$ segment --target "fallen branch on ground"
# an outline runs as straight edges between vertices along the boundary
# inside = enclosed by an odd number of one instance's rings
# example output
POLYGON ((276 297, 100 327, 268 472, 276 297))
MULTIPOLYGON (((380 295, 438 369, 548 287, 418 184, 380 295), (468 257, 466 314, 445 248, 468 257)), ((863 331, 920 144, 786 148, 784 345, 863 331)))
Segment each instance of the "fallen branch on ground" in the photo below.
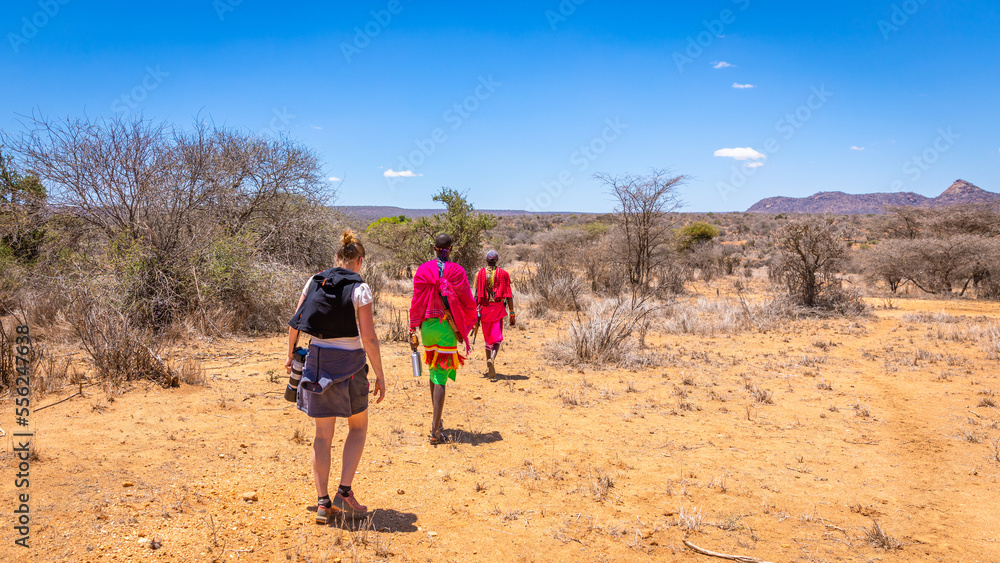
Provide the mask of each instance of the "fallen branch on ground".
POLYGON ((53 403, 38 408, 33 411, 37 412, 44 409, 61 403, 69 400, 77 396, 83 396, 82 391, 78 391, 67 397, 53 403))
POLYGON ((714 552, 698 547, 685 539, 683 542, 687 547, 698 553, 709 556, 746 563, 769 563, 763 560, 747 556, 731 555, 714 552))

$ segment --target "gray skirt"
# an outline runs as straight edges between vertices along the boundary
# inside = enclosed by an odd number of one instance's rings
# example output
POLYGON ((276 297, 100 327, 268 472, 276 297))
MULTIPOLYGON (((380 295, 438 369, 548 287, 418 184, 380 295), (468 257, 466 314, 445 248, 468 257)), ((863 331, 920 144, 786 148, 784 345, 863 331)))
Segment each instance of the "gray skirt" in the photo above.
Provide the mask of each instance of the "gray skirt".
POLYGON ((302 379, 298 387, 297 398, 297 408, 311 417, 316 418, 341 417, 346 418, 367 410, 369 393, 368 368, 363 350, 345 350, 310 345, 303 370, 302 379))

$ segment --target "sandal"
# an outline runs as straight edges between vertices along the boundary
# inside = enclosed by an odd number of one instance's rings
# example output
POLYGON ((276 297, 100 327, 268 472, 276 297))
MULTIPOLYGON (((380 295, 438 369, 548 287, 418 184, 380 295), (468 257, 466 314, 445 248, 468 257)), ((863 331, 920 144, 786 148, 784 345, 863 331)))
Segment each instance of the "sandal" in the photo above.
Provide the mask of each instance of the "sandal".
POLYGON ((436 436, 432 434, 429 437, 429 441, 431 445, 438 445, 444 443, 444 439, 443 435, 436 436))

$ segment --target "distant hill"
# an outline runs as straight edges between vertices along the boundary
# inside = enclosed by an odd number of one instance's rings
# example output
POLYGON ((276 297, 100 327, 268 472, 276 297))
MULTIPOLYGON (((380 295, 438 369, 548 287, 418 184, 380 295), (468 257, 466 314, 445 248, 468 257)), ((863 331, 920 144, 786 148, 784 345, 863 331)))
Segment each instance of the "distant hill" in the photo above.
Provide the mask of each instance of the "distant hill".
MULTIPOLYGON (((335 209, 362 222, 370 223, 383 217, 387 217, 403 215, 411 219, 431 216, 444 212, 444 208, 428 209, 408 209, 390 206, 337 206, 335 209)), ((534 215, 547 215, 568 214, 587 215, 587 213, 547 212, 536 213, 522 210, 500 210, 478 209, 475 211, 501 216, 534 215)))
POLYGON ((845 214, 874 214, 885 213, 887 207, 898 206, 940 207, 949 205, 1000 202, 1000 194, 986 191, 964 180, 958 180, 937 197, 931 198, 910 192, 859 194, 850 194, 838 191, 832 192, 820 192, 806 198, 776 197, 762 199, 746 211, 753 213, 822 213, 845 214))

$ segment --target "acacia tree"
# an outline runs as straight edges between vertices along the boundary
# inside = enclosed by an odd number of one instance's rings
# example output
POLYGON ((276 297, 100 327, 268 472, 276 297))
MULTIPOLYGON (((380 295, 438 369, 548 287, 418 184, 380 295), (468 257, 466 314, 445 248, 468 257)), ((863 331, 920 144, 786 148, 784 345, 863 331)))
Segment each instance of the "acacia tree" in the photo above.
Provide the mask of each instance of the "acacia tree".
POLYGON ((861 258, 864 269, 870 281, 875 282, 881 281, 885 282, 891 292, 896 293, 901 284, 907 279, 907 266, 902 247, 906 245, 907 240, 890 239, 879 243, 864 252, 861 258))
POLYGON ((1000 259, 1000 243, 991 239, 969 235, 960 235, 944 238, 901 239, 883 242, 869 252, 884 248, 873 256, 869 270, 875 272, 891 269, 898 271, 901 279, 910 282, 923 291, 934 294, 948 294, 961 285, 961 294, 965 294, 970 285, 977 285, 990 277, 1000 259))
POLYGON ((595 178, 601 181, 616 200, 617 226, 622 237, 625 263, 629 282, 635 287, 646 288, 650 285, 653 270, 669 261, 669 249, 674 238, 669 214, 683 205, 678 195, 678 189, 688 180, 686 176, 673 176, 665 169, 653 169, 647 175, 625 174, 614 176, 602 173, 596 174, 595 178))
POLYGON ((254 302, 248 270, 254 259, 289 259, 307 255, 332 236, 332 229, 313 229, 335 192, 323 179, 317 155, 289 138, 268 138, 241 129, 218 127, 199 119, 187 130, 136 116, 93 120, 87 118, 52 120, 33 116, 23 134, 5 140, 15 156, 45 184, 55 210, 85 225, 96 246, 103 245, 110 262, 93 266, 111 265, 127 305, 143 324, 164 328, 178 312, 205 311, 207 292, 213 292, 230 311, 234 302, 254 302))
POLYGON ((0 260, 8 253, 15 259, 25 262, 29 262, 37 258, 44 234, 42 227, 46 197, 46 191, 36 176, 23 173, 14 162, 12 157, 3 153, 3 148, 0 144, 0 260))
POLYGON ((433 239, 438 233, 448 233, 453 239, 452 260, 462 266, 472 276, 479 261, 486 233, 497 226, 497 219, 494 215, 477 212, 464 193, 443 186, 432 200, 445 204, 445 212, 411 221, 403 217, 382 218, 368 226, 365 233, 376 243, 392 251, 399 266, 407 266, 422 262, 429 257, 433 239))
POLYGON ((909 282, 923 291, 934 294, 948 294, 957 289, 963 296, 971 286, 981 297, 994 298, 999 294, 997 280, 1000 275, 1000 206, 984 204, 950 206, 938 209, 894 208, 886 223, 885 234, 889 236, 864 254, 865 269, 870 278, 885 281, 893 292, 903 283, 909 282))
POLYGON ((270 139, 237 129, 215 127, 201 120, 187 131, 137 116, 95 120, 73 119, 59 121, 34 118, 26 133, 12 140, 13 151, 49 186, 54 203, 103 232, 109 240, 120 237, 145 241, 164 258, 194 241, 209 239, 218 227, 231 234, 268 225, 291 225, 288 211, 303 200, 324 204, 332 194, 324 183, 316 154, 287 138, 270 139))
POLYGON ((841 242, 839 234, 832 224, 822 224, 815 220, 792 221, 783 227, 779 237, 778 246, 781 252, 777 266, 791 294, 796 297, 801 304, 807 307, 816 306, 822 290, 845 255, 847 247, 841 242))
POLYGON ((443 187, 440 192, 433 197, 434 201, 443 203, 446 207, 445 212, 432 217, 430 223, 431 229, 435 234, 443 232, 452 236, 453 240, 452 259, 464 268, 470 276, 474 275, 476 268, 482 261, 481 254, 486 232, 496 228, 498 221, 495 215, 476 212, 472 204, 468 202, 467 195, 450 188, 443 187))

